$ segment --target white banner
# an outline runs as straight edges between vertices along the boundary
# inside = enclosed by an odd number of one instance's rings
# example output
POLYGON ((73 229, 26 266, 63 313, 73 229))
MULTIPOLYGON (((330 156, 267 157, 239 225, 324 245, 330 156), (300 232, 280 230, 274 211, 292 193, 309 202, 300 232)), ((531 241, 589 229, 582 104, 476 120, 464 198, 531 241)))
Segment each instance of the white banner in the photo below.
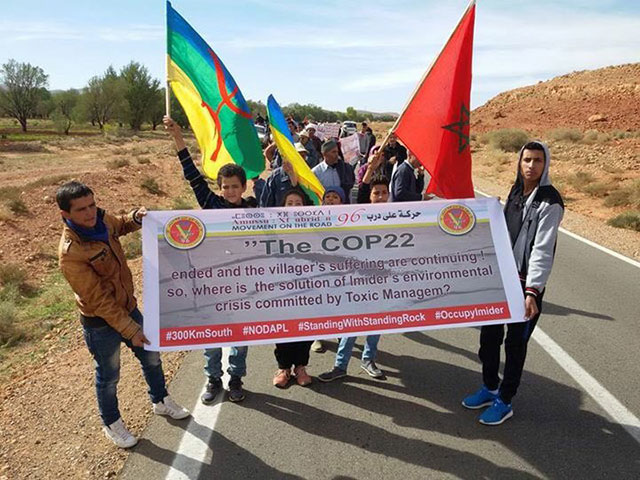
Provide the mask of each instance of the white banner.
POLYGON ((143 222, 145 332, 153 350, 170 350, 280 342, 317 338, 394 332, 524 321, 524 300, 502 211, 497 198, 378 204, 257 209, 238 209, 149 212, 143 222))
POLYGON ((352 165, 356 164, 360 158, 360 153, 359 136, 358 132, 351 135, 340 139, 340 146, 344 157, 344 161, 352 165))

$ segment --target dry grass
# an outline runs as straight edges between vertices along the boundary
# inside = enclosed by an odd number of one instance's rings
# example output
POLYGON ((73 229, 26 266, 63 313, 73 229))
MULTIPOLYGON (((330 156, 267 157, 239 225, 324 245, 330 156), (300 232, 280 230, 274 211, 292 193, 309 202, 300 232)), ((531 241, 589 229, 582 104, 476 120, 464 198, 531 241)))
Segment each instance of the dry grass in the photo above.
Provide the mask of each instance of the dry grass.
POLYGON ((194 201, 183 197, 177 197, 173 199, 172 205, 172 209, 175 210, 190 210, 195 208, 195 204, 194 201))
POLYGON ((595 179, 592 173, 586 172, 575 172, 567 177, 566 180, 567 183, 577 190, 584 191, 585 187, 596 180, 595 179))
POLYGON ((0 187, 0 203, 10 210, 14 214, 19 215, 23 215, 28 213, 28 209, 21 197, 20 189, 12 186, 6 187, 0 187))
POLYGON ((140 157, 136 159, 136 160, 138 164, 150 164, 151 162, 151 160, 145 157, 140 157))
POLYGON ((610 193, 605 200, 603 204, 607 207, 632 206, 640 209, 640 180, 637 180, 632 183, 610 193))
POLYGON ((121 238, 121 243, 125 253, 126 258, 131 260, 136 258, 142 255, 142 240, 141 233, 138 231, 129 234, 121 238))
POLYGON ((554 141, 561 141, 571 143, 576 143, 581 141, 583 137, 582 132, 576 129, 564 128, 558 128, 553 130, 552 130, 547 133, 548 138, 554 141))
POLYGON ((584 134, 582 139, 582 143, 589 144, 604 143, 608 142, 611 138, 609 134, 595 130, 587 130, 584 134))
POLYGON ((141 182, 140 187, 152 194, 156 195, 160 195, 163 193, 159 185, 155 179, 150 177, 147 177, 141 182))
POLYGON ((481 138, 481 142, 487 144, 496 149, 508 152, 518 152, 522 146, 529 141, 529 134, 523 130, 517 129, 502 129, 485 133, 481 138))
POLYGON ((126 159, 115 159, 106 162, 106 167, 111 170, 112 170, 125 167, 130 165, 130 162, 126 159))
POLYGON ((614 186, 606 182, 593 182, 583 187, 583 191, 588 194, 595 197, 601 198, 606 196, 610 193, 614 186))
POLYGON ((72 178, 74 176, 71 174, 58 174, 60 175, 55 175, 43 177, 39 178, 39 179, 29 183, 26 188, 34 188, 51 186, 58 185, 63 182, 72 178))
POLYGON ((617 228, 621 228, 628 229, 640 232, 640 211, 627 211, 607 221, 609 225, 617 228))
POLYGON ((11 142, 1 145, 0 146, 0 151, 7 152, 34 153, 44 153, 50 151, 39 141, 35 142, 11 142))

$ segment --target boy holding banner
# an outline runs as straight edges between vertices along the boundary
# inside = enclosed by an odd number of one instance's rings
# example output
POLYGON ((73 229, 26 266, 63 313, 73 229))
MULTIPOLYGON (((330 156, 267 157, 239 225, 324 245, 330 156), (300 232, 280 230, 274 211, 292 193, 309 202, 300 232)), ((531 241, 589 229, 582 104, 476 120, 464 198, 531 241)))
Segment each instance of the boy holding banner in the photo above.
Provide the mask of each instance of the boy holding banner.
MULTIPOLYGON (((379 152, 375 152, 373 156, 369 159, 367 170, 363 178, 362 184, 359 188, 358 199, 359 203, 386 203, 389 198, 389 191, 387 178, 383 176, 373 176, 382 161, 382 156, 379 152), (368 194, 368 198, 364 199, 359 189, 364 189, 368 194)), ((347 376, 347 368, 356 339, 356 337, 345 337, 340 340, 333 369, 318 376, 321 381, 328 382, 347 376)), ((362 356, 361 368, 370 376, 374 378, 384 378, 384 373, 377 366, 375 361, 380 335, 366 335, 365 346, 362 356)))
POLYGON ((149 343, 143 332, 143 317, 137 306, 132 276, 119 237, 140 229, 146 208, 137 209, 126 215, 112 215, 97 207, 92 190, 84 184, 72 181, 61 186, 55 196, 63 219, 63 230, 58 251, 59 265, 63 274, 74 292, 79 309, 84 338, 95 364, 95 386, 99 410, 105 435, 120 448, 130 448, 136 444, 137 440, 126 427, 121 417, 118 405, 117 387, 120 376, 120 357, 121 343, 125 343, 132 351, 141 364, 155 414, 169 416, 174 419, 185 419, 190 413, 172 400, 167 391, 159 352, 145 350, 143 345, 149 343))
MULTIPOLYGON (((189 181, 199 204, 203 209, 238 208, 248 208, 252 206, 241 196, 246 190, 246 173, 241 166, 234 164, 226 164, 220 168, 217 180, 218 185, 223 193, 221 197, 211 191, 205 179, 196 167, 189 153, 183 138, 180 127, 170 117, 166 116, 162 119, 165 127, 174 140, 178 157, 182 166, 185 179, 189 181)), ((248 346, 230 347, 228 372, 230 376, 228 399, 233 402, 239 402, 245 399, 241 378, 246 375, 246 359, 248 351, 248 346)), ((202 403, 211 405, 222 388, 222 348, 217 348, 205 349, 205 372, 209 380, 205 391, 201 398, 202 403)))

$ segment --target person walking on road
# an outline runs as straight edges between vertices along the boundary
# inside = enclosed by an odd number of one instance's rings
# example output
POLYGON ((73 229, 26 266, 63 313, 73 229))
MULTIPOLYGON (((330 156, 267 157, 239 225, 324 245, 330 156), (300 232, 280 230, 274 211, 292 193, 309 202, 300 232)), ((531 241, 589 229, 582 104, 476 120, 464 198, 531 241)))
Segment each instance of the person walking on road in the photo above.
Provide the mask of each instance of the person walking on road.
POLYGON ((118 407, 117 387, 120 376, 120 347, 122 342, 131 349, 141 365, 155 414, 169 416, 174 419, 183 419, 189 416, 189 412, 179 405, 168 395, 159 352, 144 350, 144 344, 150 344, 143 332, 143 317, 137 306, 132 277, 119 237, 140 229, 146 210, 143 206, 125 215, 112 215, 97 207, 92 190, 84 184, 74 181, 63 184, 57 191, 56 200, 63 219, 63 229, 58 251, 60 269, 74 292, 80 315, 84 338, 95 363, 95 386, 99 410, 105 435, 120 448, 130 448, 138 441, 125 426, 118 407))
POLYGON ((483 386, 479 390, 462 401, 463 406, 470 409, 478 409, 489 406, 479 417, 479 422, 486 425, 499 425, 513 416, 512 399, 516 394, 521 378, 527 351, 527 345, 540 316, 545 287, 552 269, 558 231, 564 212, 564 204, 560 194, 552 185, 549 176, 550 154, 546 144, 535 141, 526 144, 520 151, 517 168, 516 180, 510 191, 504 212, 518 272, 525 297, 525 322, 508 324, 505 345, 506 360, 502 382, 498 376, 500 361, 500 348, 504 338, 504 325, 490 325, 481 327, 479 356, 482 363, 483 386))

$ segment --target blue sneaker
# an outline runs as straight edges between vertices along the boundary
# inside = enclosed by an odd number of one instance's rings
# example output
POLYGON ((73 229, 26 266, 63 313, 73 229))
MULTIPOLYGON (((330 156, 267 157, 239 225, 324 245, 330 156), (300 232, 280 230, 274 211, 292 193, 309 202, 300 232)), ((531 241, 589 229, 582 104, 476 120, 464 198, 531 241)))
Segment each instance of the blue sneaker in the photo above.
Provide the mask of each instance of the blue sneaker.
POLYGON ((471 409, 479 409, 488 406, 492 405, 494 401, 497 397, 497 394, 492 393, 483 385, 481 389, 474 393, 468 396, 462 401, 462 405, 466 408, 471 409))
POLYGON ((513 410, 510 404, 505 404, 498 396, 494 401, 491 407, 486 410, 480 415, 479 420, 480 423, 486 425, 499 425, 513 416, 513 410))

